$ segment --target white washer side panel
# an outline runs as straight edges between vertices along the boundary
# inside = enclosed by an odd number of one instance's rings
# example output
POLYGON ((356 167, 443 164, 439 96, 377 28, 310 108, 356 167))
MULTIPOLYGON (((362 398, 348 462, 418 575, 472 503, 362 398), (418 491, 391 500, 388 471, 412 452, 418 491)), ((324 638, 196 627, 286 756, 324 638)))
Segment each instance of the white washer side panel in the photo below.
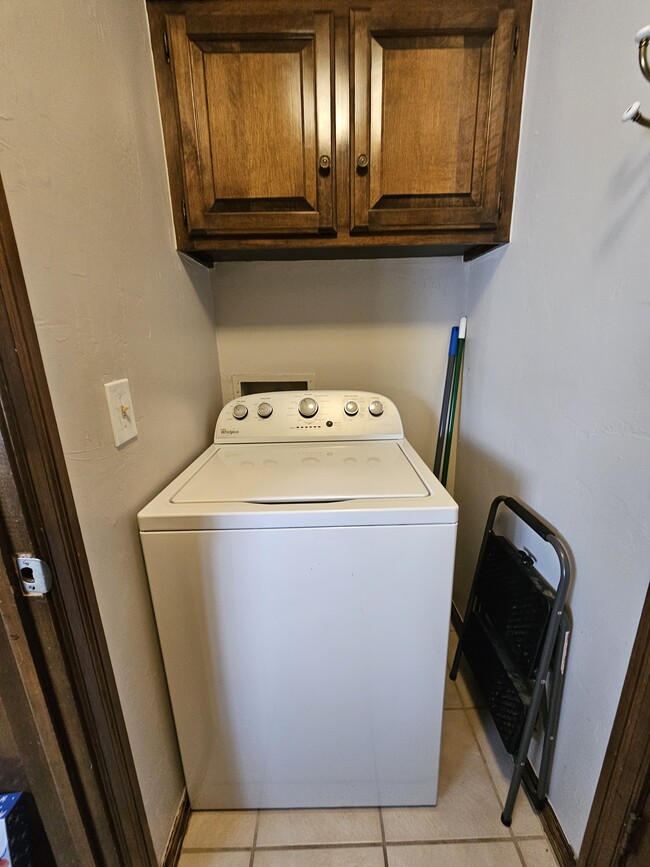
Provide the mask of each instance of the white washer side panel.
POLYGON ((192 809, 436 804, 436 797, 456 525, 448 525, 142 533, 142 540, 192 809))

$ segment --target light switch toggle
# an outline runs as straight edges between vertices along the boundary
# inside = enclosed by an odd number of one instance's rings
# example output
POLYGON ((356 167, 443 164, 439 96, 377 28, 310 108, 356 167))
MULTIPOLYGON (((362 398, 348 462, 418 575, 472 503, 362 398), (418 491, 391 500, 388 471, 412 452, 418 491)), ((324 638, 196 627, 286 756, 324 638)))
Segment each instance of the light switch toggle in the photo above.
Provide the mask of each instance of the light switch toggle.
POLYGON ((104 384, 115 445, 118 447, 135 438, 137 434, 134 411, 127 378, 104 384))

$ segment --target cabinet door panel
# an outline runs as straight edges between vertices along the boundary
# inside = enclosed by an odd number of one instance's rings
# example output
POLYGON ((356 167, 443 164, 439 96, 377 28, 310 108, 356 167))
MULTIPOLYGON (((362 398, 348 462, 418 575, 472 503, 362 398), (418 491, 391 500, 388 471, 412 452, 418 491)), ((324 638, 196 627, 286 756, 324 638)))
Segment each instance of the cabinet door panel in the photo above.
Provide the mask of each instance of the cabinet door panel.
MULTIPOLYGON (((310 53, 308 45, 300 51, 288 52, 236 54, 214 52, 205 56, 206 88, 208 92, 229 94, 230 98, 215 105, 214 101, 207 104, 209 130, 213 148, 211 155, 215 186, 222 199, 305 197, 312 207, 315 203, 314 177, 309 177, 311 189, 305 190, 302 148, 296 145, 302 141, 303 107, 301 89, 301 63, 304 57, 307 66, 313 68, 313 58, 303 56, 310 53), (291 144, 284 152, 285 141, 291 144)), ((309 157, 314 158, 313 122, 305 134, 305 143, 311 145, 309 157)))
POLYGON ((495 227, 498 213, 499 185, 507 87, 512 54, 513 11, 467 4, 432 4, 423 9, 398 7, 394 12, 382 7, 352 11, 351 31, 354 72, 354 122, 352 226, 359 231, 423 230, 440 228, 471 229, 495 227), (367 167, 357 165, 360 154, 367 155, 367 167))
POLYGON ((331 86, 331 24, 329 12, 284 17, 257 15, 168 15, 166 19, 180 127, 189 236, 243 234, 313 234, 333 227, 332 171, 319 171, 319 157, 326 156, 333 162, 330 92, 331 86))

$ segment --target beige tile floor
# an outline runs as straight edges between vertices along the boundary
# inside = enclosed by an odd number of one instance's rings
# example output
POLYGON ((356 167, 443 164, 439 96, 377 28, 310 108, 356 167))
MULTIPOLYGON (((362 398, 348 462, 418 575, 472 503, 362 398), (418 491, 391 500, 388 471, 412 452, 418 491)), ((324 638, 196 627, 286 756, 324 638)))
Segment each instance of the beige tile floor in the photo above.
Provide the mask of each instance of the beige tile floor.
MULTIPOLYGON (((457 681, 446 685, 439 797, 437 807, 351 809, 193 812, 184 842, 179 867, 558 867, 539 820, 522 790, 519 794, 510 830, 499 822, 513 762, 505 751, 473 687, 471 674, 462 667, 457 681)), ((450 638, 450 658, 455 648, 456 638, 452 631, 450 638)))

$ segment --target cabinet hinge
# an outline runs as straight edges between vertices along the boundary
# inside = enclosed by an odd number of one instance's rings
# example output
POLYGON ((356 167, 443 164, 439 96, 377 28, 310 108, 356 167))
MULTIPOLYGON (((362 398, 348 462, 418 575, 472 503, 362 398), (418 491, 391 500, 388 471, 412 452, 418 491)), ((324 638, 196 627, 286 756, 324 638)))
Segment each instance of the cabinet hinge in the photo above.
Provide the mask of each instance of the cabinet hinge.
POLYGON ((520 33, 520 29, 518 25, 514 28, 513 45, 513 56, 517 56, 519 45, 520 33))
POLYGON ((164 54, 166 63, 169 64, 170 62, 170 55, 168 38, 166 30, 163 30, 163 38, 164 54))
POLYGON ((188 227, 187 212, 186 205, 185 201, 181 199, 181 208, 183 223, 186 230, 188 227))
POLYGON ((504 208, 504 193, 502 190, 499 195, 498 204, 498 216, 499 220, 502 217, 504 208))

